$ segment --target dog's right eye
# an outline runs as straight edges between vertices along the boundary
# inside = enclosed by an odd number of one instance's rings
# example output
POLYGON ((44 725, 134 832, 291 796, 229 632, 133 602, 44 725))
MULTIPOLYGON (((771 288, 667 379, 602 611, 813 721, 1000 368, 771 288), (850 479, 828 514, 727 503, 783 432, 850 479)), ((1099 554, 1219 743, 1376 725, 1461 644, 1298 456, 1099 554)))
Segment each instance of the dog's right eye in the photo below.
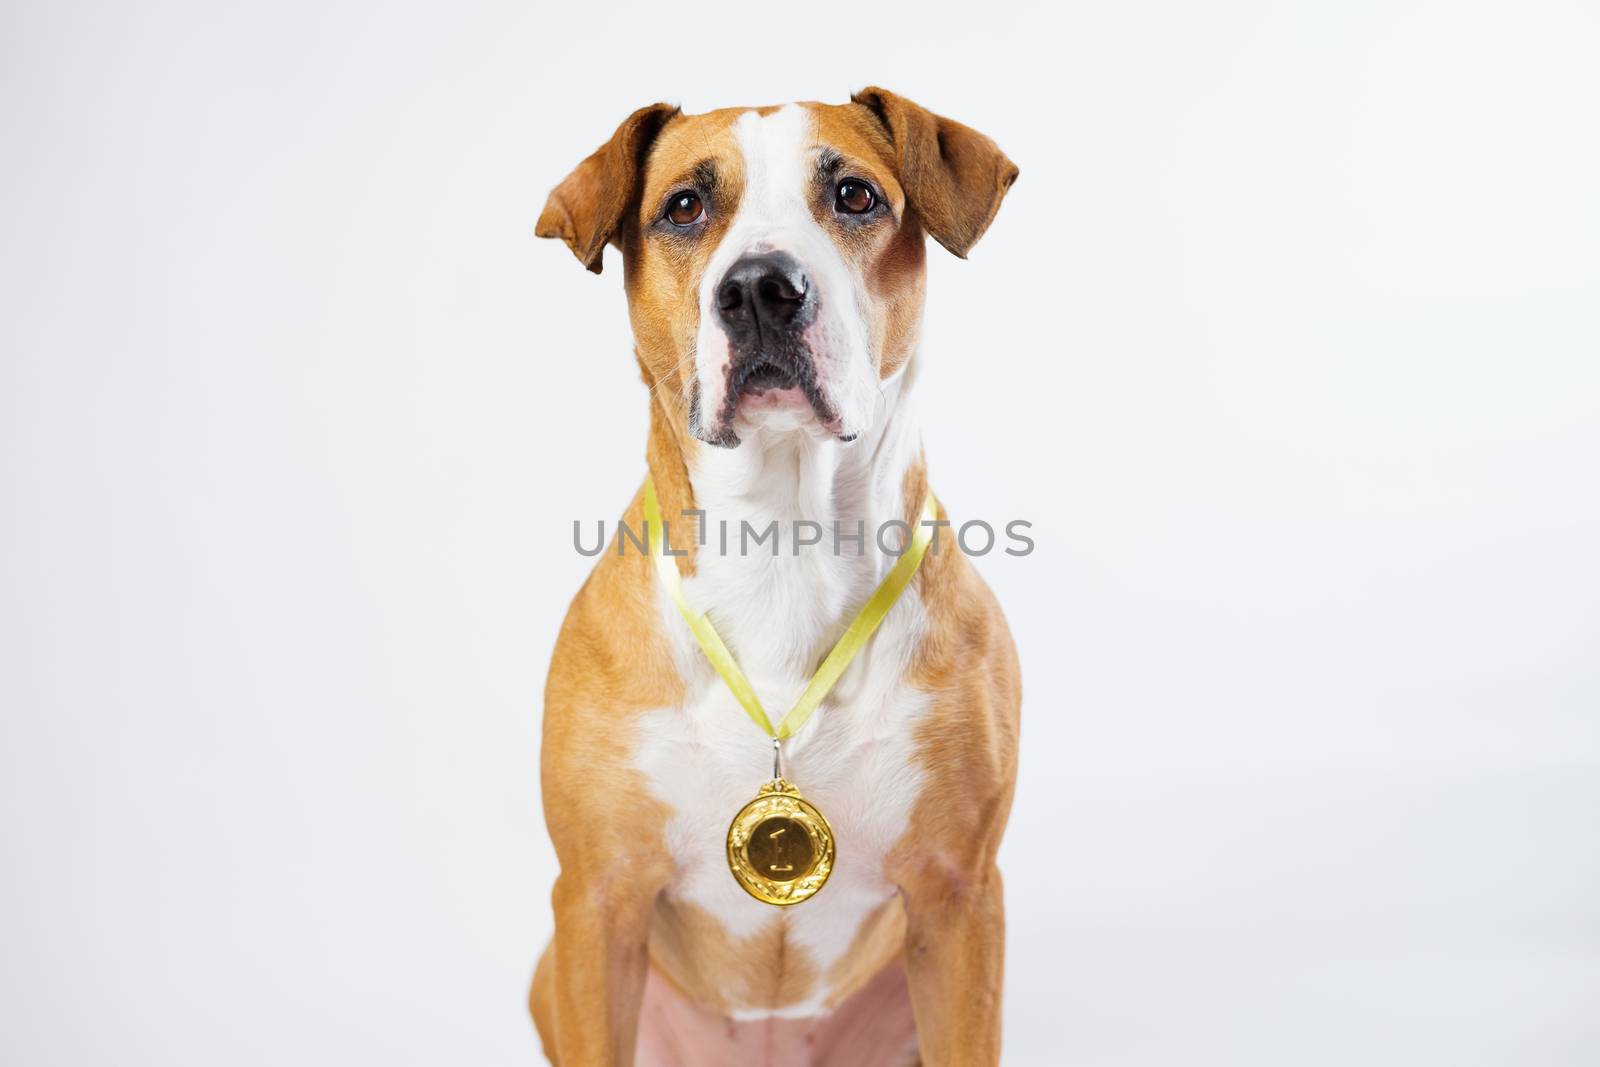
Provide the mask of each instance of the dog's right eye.
POLYGON ((668 201, 665 212, 666 220, 678 226, 688 226, 699 220, 704 214, 703 204, 699 196, 690 190, 674 194, 668 201))

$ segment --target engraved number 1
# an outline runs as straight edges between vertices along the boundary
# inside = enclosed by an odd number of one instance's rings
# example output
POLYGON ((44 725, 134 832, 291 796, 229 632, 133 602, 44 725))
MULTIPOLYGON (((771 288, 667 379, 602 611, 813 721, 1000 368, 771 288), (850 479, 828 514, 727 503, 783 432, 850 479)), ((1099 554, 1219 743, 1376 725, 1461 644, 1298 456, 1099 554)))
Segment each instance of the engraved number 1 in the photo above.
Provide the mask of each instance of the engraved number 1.
MULTIPOLYGON (((776 864, 772 864, 769 869, 774 873, 786 873, 791 872, 795 869, 792 864, 785 864, 781 866, 776 864)), ((776 844, 778 837, 786 832, 787 826, 770 831, 768 835, 769 840, 776 844)))

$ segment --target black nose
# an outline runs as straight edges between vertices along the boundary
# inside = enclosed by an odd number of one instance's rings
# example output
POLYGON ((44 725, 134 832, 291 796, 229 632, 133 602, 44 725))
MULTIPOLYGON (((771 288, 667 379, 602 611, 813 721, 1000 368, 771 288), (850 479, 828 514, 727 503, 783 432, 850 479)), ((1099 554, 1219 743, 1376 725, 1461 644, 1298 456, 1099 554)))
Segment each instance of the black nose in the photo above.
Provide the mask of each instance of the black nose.
POLYGON ((736 342, 758 339, 761 334, 777 334, 796 331, 804 327, 810 320, 809 282, 798 263, 789 255, 779 252, 769 252, 742 257, 728 270, 717 290, 718 309, 732 340, 736 342))

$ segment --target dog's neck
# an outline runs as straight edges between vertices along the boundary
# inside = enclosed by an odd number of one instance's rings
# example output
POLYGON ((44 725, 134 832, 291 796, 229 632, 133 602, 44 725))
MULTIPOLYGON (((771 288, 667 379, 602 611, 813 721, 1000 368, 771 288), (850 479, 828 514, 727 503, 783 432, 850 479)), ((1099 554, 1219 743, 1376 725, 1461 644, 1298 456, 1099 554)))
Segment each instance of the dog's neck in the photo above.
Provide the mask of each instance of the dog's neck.
MULTIPOLYGON (((657 433, 652 433, 651 466, 659 487, 664 481, 663 510, 670 523, 681 508, 692 507, 704 512, 705 542, 693 551, 693 573, 685 587, 694 606, 708 613, 759 692, 764 679, 778 689, 807 677, 895 561, 882 545, 897 549, 902 530, 891 524, 905 521, 920 504, 923 484, 920 430, 911 397, 909 374, 884 381, 878 419, 857 440, 847 443, 801 430, 748 432, 736 448, 679 447, 675 471, 657 433), (796 548, 797 522, 820 525, 820 543, 796 548), (776 555, 772 538, 754 541, 776 522, 776 555)), ((817 529, 808 526, 798 532, 814 538, 817 529)), ((774 698, 790 699, 794 693, 771 693, 774 698)), ((677 524, 692 532, 692 519, 677 524)))

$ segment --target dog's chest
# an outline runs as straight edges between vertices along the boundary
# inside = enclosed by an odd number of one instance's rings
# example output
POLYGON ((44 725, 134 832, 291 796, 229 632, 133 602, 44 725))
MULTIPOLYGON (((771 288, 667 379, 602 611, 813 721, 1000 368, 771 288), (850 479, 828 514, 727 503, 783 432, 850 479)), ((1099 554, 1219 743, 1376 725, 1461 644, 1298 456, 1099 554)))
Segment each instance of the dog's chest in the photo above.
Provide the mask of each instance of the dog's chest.
MULTIPOLYGON (((772 775, 772 740, 753 723, 706 661, 669 604, 663 610, 690 696, 683 705, 647 713, 633 762, 646 775, 652 792, 672 810, 665 837, 677 871, 666 896, 712 918, 730 945, 766 939, 774 923, 782 924, 784 945, 804 953, 817 979, 796 1003, 778 1006, 778 1014, 802 1014, 816 1009, 831 991, 828 978, 863 926, 896 891, 884 875, 885 859, 904 834, 923 779, 915 751, 915 732, 930 701, 904 679, 926 623, 916 592, 907 592, 816 714, 783 747, 783 775, 820 809, 834 831, 837 858, 831 879, 812 899, 782 909, 746 895, 729 870, 724 846, 731 819, 772 775)), ((744 615, 752 636, 733 649, 775 723, 809 680, 800 665, 814 658, 785 647, 785 634, 809 649, 823 631, 824 605, 803 598, 790 575, 764 587, 769 612, 792 612, 788 627, 781 616, 744 615)))

